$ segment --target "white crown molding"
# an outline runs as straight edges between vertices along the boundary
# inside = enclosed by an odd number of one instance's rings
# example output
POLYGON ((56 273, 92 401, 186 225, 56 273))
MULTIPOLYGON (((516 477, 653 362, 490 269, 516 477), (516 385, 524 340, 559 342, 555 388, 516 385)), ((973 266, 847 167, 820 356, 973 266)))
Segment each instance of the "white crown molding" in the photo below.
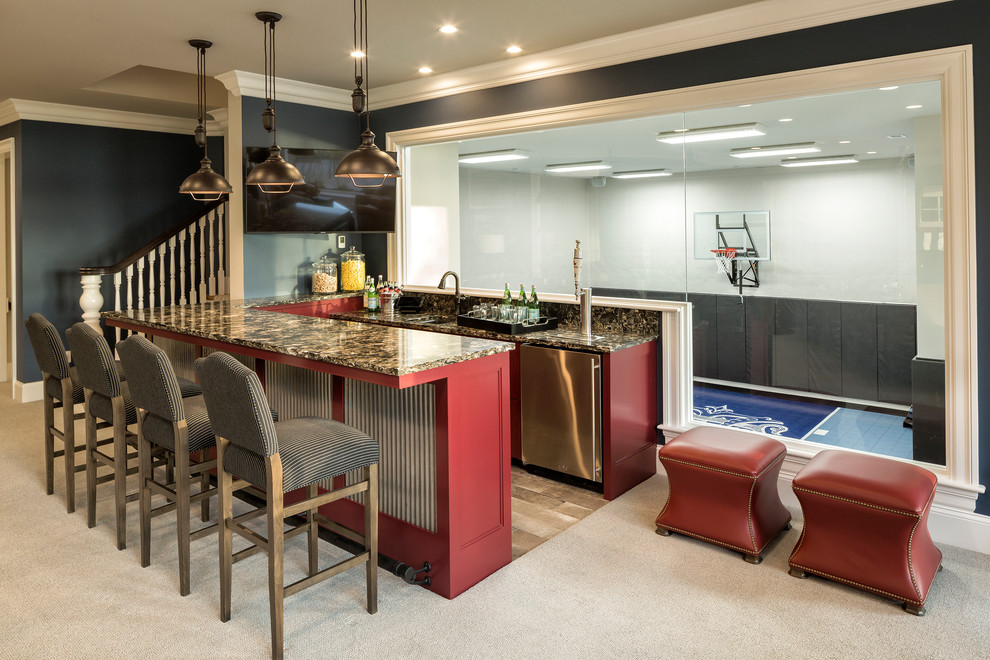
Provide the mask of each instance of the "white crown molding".
MULTIPOLYGON (((195 128, 195 120, 190 118, 182 118, 88 107, 15 99, 8 99, 0 104, 0 125, 19 120, 29 120, 147 131, 173 133, 192 133, 195 128)), ((207 130, 221 132, 222 128, 219 122, 207 122, 207 130)))
MULTIPOLYGON (((281 78, 276 78, 276 92, 277 100, 331 109, 352 111, 350 91, 293 80, 281 78)), ((233 70, 215 76, 226 88, 231 93, 236 96, 247 96, 265 99, 264 75, 237 70, 233 70)))
POLYGON ((495 63, 381 87, 375 90, 375 107, 384 108, 474 91, 661 56, 907 9, 946 2, 950 0, 811 0, 764 0, 749 5, 621 34, 495 63))

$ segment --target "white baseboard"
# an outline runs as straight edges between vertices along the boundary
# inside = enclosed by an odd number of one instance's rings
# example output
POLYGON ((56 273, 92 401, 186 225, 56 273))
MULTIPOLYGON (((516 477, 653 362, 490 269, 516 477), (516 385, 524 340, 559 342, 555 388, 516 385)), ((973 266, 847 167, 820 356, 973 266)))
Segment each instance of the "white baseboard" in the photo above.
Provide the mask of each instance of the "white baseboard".
POLYGON ((12 397, 15 402, 22 403, 37 401, 41 400, 43 396, 43 385, 42 381, 37 381, 28 383, 24 383, 15 380, 13 387, 12 397))

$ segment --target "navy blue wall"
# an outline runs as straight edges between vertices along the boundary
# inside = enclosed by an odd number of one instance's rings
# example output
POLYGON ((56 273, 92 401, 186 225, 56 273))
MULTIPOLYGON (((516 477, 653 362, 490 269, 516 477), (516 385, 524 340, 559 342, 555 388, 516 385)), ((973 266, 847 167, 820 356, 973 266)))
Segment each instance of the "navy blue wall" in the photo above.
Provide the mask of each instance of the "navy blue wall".
MULTIPOLYGON (((190 133, 185 135, 24 120, 20 122, 21 140, 16 147, 19 170, 19 281, 17 317, 21 321, 33 312, 41 312, 61 331, 81 320, 79 267, 112 265, 202 206, 177 192, 183 179, 197 169, 201 154, 190 133)), ((23 382, 39 381, 41 376, 25 333, 18 334, 18 379, 23 382)), ((211 154, 218 171, 223 171, 222 144, 218 138, 211 141, 211 154)), ((112 302, 112 278, 104 277, 104 300, 112 302)))
MULTIPOLYGON (((245 297, 250 298, 309 292, 312 263, 328 252, 335 255, 344 251, 329 242, 327 236, 318 234, 248 234, 244 235, 245 297)), ((355 149, 360 143, 360 125, 354 113, 278 101, 276 109, 278 143, 282 148, 355 149)), ((386 275, 387 259, 385 234, 346 233, 346 243, 366 254, 368 275, 386 275)), ((244 97, 242 102, 243 146, 270 146, 272 137, 262 128, 261 114, 265 106, 264 99, 244 97)))
MULTIPOLYGON (((973 44, 976 166, 977 242, 983 253, 990 253, 990 130, 980 130, 990 125, 990 2, 984 0, 956 0, 946 3, 645 60, 374 111, 372 124, 380 136, 392 131, 707 84, 969 44, 973 44)), ((990 346, 990 273, 981 268, 978 275, 978 334, 980 346, 990 346)), ((982 397, 980 408, 980 481, 990 484, 990 397, 982 397)), ((979 355, 980 391, 990 391, 990 349, 979 355)), ((984 495, 977 502, 977 511, 990 515, 990 496, 984 495)))

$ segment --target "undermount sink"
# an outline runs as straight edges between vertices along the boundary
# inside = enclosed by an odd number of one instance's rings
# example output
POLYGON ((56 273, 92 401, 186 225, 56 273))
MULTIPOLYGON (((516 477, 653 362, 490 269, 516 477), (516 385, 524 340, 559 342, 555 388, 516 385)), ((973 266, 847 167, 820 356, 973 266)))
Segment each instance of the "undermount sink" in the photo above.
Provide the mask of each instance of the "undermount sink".
POLYGON ((447 322, 445 318, 432 315, 414 315, 412 316, 403 316, 398 319, 404 322, 416 324, 439 324, 447 322))

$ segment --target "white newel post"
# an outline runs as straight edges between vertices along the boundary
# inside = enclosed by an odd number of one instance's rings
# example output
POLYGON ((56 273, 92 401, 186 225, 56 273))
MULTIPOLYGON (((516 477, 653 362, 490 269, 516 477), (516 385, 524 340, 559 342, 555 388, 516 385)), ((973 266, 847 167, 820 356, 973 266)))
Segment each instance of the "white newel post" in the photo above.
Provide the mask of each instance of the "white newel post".
POLYGON ((83 311, 82 317, 83 321, 101 331, 100 322, 100 314, 104 301, 101 291, 102 275, 83 275, 81 278, 82 294, 79 301, 81 307, 83 311))

